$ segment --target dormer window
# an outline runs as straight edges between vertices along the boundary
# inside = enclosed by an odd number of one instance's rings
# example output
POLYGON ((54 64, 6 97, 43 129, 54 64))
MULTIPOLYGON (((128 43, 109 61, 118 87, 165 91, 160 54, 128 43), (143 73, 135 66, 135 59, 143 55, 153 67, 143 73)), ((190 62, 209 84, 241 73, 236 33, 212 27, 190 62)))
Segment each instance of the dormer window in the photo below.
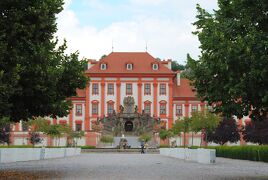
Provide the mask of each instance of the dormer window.
POLYGON ((152 68, 154 69, 152 70, 158 70, 158 64, 153 64, 152 68))
POLYGON ((101 70, 106 70, 107 68, 107 64, 101 64, 101 70))
POLYGON ((126 65, 127 70, 132 70, 133 68, 133 64, 130 64, 130 63, 126 65))

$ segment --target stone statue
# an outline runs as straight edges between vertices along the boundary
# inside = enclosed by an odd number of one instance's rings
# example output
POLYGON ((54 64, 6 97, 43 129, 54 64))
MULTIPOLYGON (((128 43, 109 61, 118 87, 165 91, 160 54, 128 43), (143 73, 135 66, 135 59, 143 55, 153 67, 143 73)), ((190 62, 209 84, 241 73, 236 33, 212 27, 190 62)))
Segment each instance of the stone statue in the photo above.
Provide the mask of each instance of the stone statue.
POLYGON ((139 112, 138 111, 138 108, 136 104, 135 109, 135 113, 139 112))
POLYGON ((121 104, 120 106, 120 113, 123 113, 124 112, 124 108, 121 104))

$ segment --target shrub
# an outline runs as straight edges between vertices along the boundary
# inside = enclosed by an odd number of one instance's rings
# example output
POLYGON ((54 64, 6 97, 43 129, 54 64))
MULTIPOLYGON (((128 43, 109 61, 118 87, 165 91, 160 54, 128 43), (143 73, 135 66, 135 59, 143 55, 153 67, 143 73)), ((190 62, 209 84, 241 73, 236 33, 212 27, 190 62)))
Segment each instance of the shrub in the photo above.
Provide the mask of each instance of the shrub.
POLYGON ((81 149, 95 149, 97 147, 93 146, 81 146, 81 149))
POLYGON ((143 134, 139 137, 139 141, 149 142, 152 138, 153 137, 149 134, 143 134))
POLYGON ((235 159, 250 160, 255 161, 259 161, 268 162, 268 147, 267 145, 265 146, 224 146, 206 147, 212 149, 216 149, 216 156, 218 157, 222 157, 235 159))
POLYGON ((113 143, 114 142, 114 138, 111 136, 107 135, 103 135, 100 140, 101 142, 106 143, 113 143))

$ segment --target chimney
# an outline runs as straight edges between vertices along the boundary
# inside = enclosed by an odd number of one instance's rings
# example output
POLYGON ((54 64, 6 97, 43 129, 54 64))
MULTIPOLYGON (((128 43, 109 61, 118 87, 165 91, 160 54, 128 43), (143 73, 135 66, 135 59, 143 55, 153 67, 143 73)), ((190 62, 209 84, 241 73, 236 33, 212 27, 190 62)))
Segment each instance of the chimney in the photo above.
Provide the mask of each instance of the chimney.
POLYGON ((177 86, 180 86, 180 71, 177 71, 176 77, 177 79, 177 86))
POLYGON ((95 60, 91 59, 88 59, 87 68, 88 69, 90 69, 93 65, 94 67, 95 62, 94 64, 95 60))
POLYGON ((171 71, 172 67, 172 60, 170 59, 166 60, 168 61, 168 67, 171 71))

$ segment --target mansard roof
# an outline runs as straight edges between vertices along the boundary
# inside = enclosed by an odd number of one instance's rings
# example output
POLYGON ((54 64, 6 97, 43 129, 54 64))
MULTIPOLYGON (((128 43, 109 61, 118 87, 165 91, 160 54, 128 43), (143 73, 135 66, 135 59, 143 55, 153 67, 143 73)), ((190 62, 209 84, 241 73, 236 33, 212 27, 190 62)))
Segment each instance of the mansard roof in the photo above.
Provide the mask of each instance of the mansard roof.
POLYGON ((90 69, 86 70, 86 73, 103 73, 116 74, 120 73, 127 74, 173 74, 175 73, 164 65, 166 61, 160 61, 155 58, 148 53, 146 52, 113 52, 99 61, 93 66, 90 69), (104 63, 108 65, 106 70, 102 70, 100 69, 100 65, 104 63), (133 69, 131 70, 127 70, 126 65, 126 64, 131 63, 133 64, 133 69), (159 65, 158 70, 153 70, 152 65, 155 63, 159 65))

